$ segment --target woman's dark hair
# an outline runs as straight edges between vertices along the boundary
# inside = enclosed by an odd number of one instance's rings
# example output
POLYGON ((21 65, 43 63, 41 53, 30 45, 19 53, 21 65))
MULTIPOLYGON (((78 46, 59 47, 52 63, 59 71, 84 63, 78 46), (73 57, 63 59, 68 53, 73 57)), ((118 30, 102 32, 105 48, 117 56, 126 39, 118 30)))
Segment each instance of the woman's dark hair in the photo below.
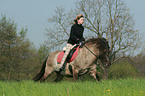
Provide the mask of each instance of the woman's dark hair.
POLYGON ((83 17, 84 17, 81 13, 79 16, 78 14, 74 20, 75 24, 79 22, 76 21, 78 20, 83 17))

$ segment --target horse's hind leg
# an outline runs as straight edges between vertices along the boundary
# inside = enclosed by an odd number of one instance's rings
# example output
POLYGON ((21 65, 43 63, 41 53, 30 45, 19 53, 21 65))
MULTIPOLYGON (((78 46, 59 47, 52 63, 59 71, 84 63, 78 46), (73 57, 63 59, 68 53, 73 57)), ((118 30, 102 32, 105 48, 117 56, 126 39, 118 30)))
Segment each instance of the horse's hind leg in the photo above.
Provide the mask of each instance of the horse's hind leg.
POLYGON ((57 76, 55 80, 54 81, 54 82, 58 82, 62 80, 64 76, 58 73, 57 72, 57 76))
POLYGON ((54 69, 50 66, 46 66, 44 75, 43 76, 40 81, 43 82, 52 74, 53 70, 54 69))
POLYGON ((79 70, 75 68, 73 68, 73 75, 74 81, 77 81, 78 80, 78 76, 79 70))

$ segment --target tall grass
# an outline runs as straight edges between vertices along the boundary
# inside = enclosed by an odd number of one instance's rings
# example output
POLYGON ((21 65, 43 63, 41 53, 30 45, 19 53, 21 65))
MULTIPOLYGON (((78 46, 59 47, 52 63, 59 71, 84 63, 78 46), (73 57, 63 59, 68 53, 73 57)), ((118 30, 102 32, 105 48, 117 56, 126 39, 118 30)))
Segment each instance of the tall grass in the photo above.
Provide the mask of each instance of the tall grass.
POLYGON ((100 82, 86 81, 82 82, 80 81, 76 82, 72 82, 64 81, 57 83, 49 83, 47 82, 43 83, 30 81, 14 82, 8 82, 0 81, 0 96, 145 96, 145 78, 138 79, 134 79, 130 78, 128 79, 109 80, 105 80, 100 82))

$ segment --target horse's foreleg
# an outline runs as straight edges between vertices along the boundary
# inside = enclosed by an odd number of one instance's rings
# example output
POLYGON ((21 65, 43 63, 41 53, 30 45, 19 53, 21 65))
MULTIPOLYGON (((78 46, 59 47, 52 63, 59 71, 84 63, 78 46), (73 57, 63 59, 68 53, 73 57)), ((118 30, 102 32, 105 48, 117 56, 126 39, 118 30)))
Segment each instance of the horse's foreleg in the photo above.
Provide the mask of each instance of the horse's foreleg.
POLYGON ((96 70, 90 70, 90 75, 94 77, 97 82, 96 74, 96 70))
POLYGON ((95 79, 97 82, 101 80, 98 74, 91 74, 95 79))
POLYGON ((74 68, 73 71, 73 75, 74 81, 77 81, 78 80, 78 76, 79 70, 74 68))
POLYGON ((89 74, 90 72, 90 75, 94 77, 96 81, 100 81, 100 78, 98 74, 97 75, 96 65, 94 65, 89 68, 91 68, 89 74))
POLYGON ((99 75, 95 72, 91 73, 93 74, 89 74, 94 77, 96 81, 100 81, 100 79, 99 75))
POLYGON ((97 81, 101 81, 101 80, 100 76, 96 73, 96 79, 97 81))

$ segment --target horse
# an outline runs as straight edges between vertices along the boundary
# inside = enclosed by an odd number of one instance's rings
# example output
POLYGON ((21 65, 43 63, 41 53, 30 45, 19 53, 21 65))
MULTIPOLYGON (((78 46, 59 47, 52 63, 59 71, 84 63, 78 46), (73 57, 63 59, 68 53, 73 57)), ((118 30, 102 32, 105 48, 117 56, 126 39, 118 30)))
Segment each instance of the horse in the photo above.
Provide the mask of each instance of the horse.
POLYGON ((74 81, 77 81, 79 76, 81 76, 87 73, 94 77, 94 78, 96 81, 100 81, 100 77, 98 76, 96 68, 97 66, 97 64, 95 63, 98 59, 103 62, 103 66, 106 67, 110 65, 109 54, 109 48, 108 42, 105 38, 101 37, 97 37, 99 38, 92 38, 87 40, 81 48, 79 48, 77 57, 71 62, 66 64, 65 74, 63 74, 59 73, 59 68, 60 70, 61 66, 60 64, 57 64, 57 60, 58 54, 62 51, 56 51, 49 54, 49 56, 47 56, 43 63, 43 65, 40 71, 33 79, 34 81, 38 81, 43 82, 54 72, 56 72, 56 80, 55 78, 54 82, 57 82, 62 80, 64 76, 69 77, 73 77, 74 81))

